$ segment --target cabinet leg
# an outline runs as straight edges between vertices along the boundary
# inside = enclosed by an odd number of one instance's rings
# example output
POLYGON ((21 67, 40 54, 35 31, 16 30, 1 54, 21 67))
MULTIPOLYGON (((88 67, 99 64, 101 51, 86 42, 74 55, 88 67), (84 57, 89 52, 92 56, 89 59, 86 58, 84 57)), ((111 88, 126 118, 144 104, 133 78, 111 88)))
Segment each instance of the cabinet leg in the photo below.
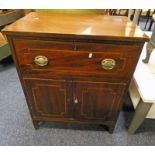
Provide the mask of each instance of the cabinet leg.
POLYGON ((109 133, 112 134, 113 134, 115 127, 116 126, 109 126, 109 133))
POLYGON ((128 130, 128 133, 131 134, 135 133, 135 132, 142 123, 150 109, 152 105, 152 103, 144 103, 141 98, 137 106, 132 120, 128 130))
POLYGON ((104 128, 108 131, 109 131, 110 135, 111 134, 114 132, 115 126, 108 126, 100 124, 100 126, 104 128))
POLYGON ((33 119, 32 123, 33 121, 33 125, 36 130, 39 128, 39 121, 34 121, 33 119))

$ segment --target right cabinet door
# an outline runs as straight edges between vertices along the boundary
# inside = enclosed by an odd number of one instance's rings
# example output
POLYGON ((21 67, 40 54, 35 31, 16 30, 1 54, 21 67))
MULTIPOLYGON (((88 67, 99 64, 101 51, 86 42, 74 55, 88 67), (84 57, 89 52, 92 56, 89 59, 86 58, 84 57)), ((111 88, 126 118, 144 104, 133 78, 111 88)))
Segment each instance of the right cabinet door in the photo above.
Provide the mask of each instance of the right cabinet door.
POLYGON ((120 107, 120 105, 122 101, 122 97, 123 97, 126 85, 121 83, 121 84, 112 83, 100 82, 91 82, 78 81, 74 82, 74 92, 73 96, 74 108, 74 117, 78 119, 99 120, 114 120, 117 115, 117 113, 120 107))

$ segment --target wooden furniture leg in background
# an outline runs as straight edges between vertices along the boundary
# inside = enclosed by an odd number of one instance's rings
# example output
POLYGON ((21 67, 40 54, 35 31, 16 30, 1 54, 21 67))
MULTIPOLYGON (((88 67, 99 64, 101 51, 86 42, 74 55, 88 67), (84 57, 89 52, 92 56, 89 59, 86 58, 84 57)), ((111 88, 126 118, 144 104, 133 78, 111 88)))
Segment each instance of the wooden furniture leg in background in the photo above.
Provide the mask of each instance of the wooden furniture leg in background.
POLYGON ((132 9, 129 9, 128 14, 128 21, 131 21, 132 9))
POLYGON ((130 124, 128 131, 129 134, 134 134, 135 132, 139 127, 142 123, 150 109, 153 103, 147 103, 142 101, 142 100, 141 98, 136 108, 135 113, 133 117, 132 122, 130 124))
POLYGON ((116 125, 113 125, 108 128, 110 134, 112 134, 114 132, 115 126, 116 125))
POLYGON ((146 23, 144 29, 146 29, 147 25, 148 22, 150 17, 151 9, 148 9, 146 16, 147 18, 146 23))
POLYGON ((154 20, 153 16, 155 16, 155 8, 153 12, 152 18, 149 25, 148 31, 151 31, 152 26, 154 22, 154 20))
POLYGON ((138 26, 139 16, 140 18, 141 9, 136 9, 135 12, 133 19, 133 23, 137 24, 138 26))
MULTIPOLYGON (((150 40, 147 44, 147 48, 146 46, 147 50, 145 59, 141 60, 145 63, 148 63, 149 60, 152 52, 155 47, 155 27, 154 27, 152 35, 150 40)), ((154 15, 153 21, 154 20, 155 21, 155 19, 154 19, 155 17, 154 15)))

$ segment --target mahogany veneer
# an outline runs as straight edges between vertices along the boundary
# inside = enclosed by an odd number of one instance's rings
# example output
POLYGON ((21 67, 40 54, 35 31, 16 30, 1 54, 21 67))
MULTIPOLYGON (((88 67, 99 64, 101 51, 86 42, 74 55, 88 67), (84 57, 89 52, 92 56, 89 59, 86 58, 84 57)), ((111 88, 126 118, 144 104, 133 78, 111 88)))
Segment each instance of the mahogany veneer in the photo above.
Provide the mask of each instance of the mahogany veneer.
POLYGON ((111 132, 113 132, 118 115, 122 106, 123 101, 136 66, 144 43, 148 38, 137 26, 130 22, 128 22, 126 17, 121 17, 93 15, 61 15, 41 13, 31 13, 5 28, 3 32, 7 37, 12 50, 12 52, 22 86, 25 94, 32 119, 35 127, 38 128, 38 121, 51 121, 75 123, 90 123, 103 124, 108 126, 111 132))

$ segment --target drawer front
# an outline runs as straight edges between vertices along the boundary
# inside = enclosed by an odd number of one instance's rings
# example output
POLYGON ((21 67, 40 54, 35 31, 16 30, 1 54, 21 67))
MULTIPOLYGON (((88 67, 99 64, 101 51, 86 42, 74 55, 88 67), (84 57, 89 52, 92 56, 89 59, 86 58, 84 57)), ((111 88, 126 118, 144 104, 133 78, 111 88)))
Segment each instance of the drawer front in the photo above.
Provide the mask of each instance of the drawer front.
POLYGON ((48 73, 48 74, 77 76, 90 76, 88 77, 96 76, 101 77, 105 76, 124 77, 128 77, 134 69, 139 55, 138 51, 139 47, 132 46, 126 45, 121 45, 99 44, 92 44, 92 46, 87 45, 81 44, 83 46, 79 46, 79 44, 68 43, 56 43, 56 45, 52 45, 55 43, 48 41, 26 41, 16 40, 14 42, 16 50, 16 54, 18 55, 18 59, 21 69, 24 74, 41 74, 48 73), (74 49, 74 45, 77 45, 78 49, 74 49), (43 64, 39 61, 46 61, 43 64))

